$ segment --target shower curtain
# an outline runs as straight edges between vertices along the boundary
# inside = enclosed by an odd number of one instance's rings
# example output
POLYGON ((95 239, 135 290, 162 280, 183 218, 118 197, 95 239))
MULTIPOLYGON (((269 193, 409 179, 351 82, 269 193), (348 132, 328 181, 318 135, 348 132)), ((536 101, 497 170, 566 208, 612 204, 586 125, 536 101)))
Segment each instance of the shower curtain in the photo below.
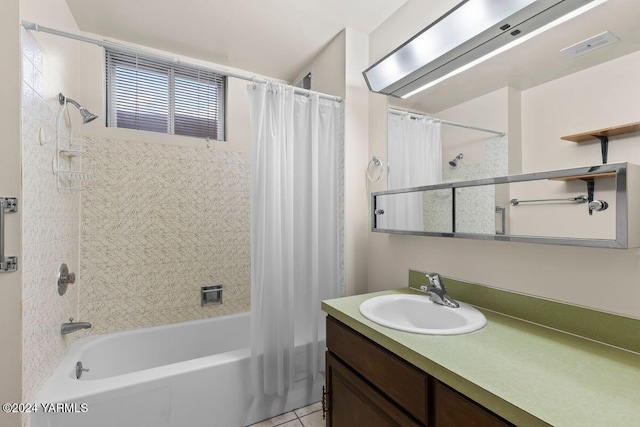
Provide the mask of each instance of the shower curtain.
MULTIPOLYGON (((403 115, 388 113, 388 128, 389 190, 437 184, 442 182, 442 156, 441 123, 425 117, 414 117, 407 114, 403 115)), ((422 231, 424 227, 422 194, 417 193, 397 195, 392 206, 388 206, 389 226, 394 229, 422 231)))
POLYGON ((318 94, 295 95, 292 87, 274 83, 248 85, 251 129, 251 277, 252 306, 251 343, 254 385, 257 395, 283 395, 298 379, 317 376, 324 368, 323 352, 318 343, 318 336, 324 337, 324 316, 320 309, 320 300, 339 296, 340 277, 339 246, 339 200, 338 157, 343 138, 343 111, 340 103, 319 98, 318 94), (304 350, 293 351, 295 346, 304 350))

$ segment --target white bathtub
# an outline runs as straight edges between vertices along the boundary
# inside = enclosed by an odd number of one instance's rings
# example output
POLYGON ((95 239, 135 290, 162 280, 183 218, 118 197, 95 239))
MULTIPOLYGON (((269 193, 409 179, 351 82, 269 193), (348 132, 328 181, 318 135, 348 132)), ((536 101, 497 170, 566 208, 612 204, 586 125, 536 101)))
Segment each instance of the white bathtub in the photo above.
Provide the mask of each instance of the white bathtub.
MULTIPOLYGON (((37 401, 43 403, 70 403, 63 408, 71 413, 45 413, 41 411, 31 415, 31 427, 235 427, 244 426, 320 400, 324 375, 313 382, 309 379, 298 381, 285 397, 255 400, 252 391, 249 339, 250 333, 250 313, 234 315, 79 339, 73 345, 37 397, 37 401), (79 360, 88 371, 83 373, 81 379, 76 379, 75 368, 79 360)), ((324 342, 319 347, 323 354, 325 346, 324 342)))

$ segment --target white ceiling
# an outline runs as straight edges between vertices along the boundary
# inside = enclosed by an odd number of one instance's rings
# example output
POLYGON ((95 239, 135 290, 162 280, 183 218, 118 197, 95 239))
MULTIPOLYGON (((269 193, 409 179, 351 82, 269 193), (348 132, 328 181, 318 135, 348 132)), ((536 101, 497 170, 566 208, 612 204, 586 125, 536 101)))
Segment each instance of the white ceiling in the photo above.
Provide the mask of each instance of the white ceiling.
POLYGON ((66 0, 72 14, 81 31, 92 33, 252 72, 274 78, 292 81, 312 59, 345 27, 369 33, 408 0, 227 0, 66 0))
MULTIPOLYGON (((386 24, 371 35, 374 48, 391 51, 460 0, 179 0, 66 0, 80 30, 223 65, 274 78, 291 81, 299 75, 309 63, 342 29, 347 27, 367 33, 371 32, 404 5, 386 24)), ((409 109, 434 113, 506 86, 524 90, 635 51, 640 50, 640 0, 609 0, 591 11, 542 34, 523 44, 407 100, 390 98, 392 104, 409 109), (600 33, 609 30, 622 41, 576 58, 560 53, 561 49, 600 33)))

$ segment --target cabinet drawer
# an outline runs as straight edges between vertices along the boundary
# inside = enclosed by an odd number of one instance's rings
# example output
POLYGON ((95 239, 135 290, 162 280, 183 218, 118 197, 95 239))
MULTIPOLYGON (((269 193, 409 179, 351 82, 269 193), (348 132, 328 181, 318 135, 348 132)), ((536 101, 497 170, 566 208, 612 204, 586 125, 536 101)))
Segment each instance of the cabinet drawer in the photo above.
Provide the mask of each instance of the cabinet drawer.
POLYGON ((475 427, 513 427, 513 425, 445 385, 435 380, 435 420, 434 427, 456 427, 460 426, 475 427))
POLYGON ((412 419, 363 380, 335 358, 331 352, 326 353, 328 387, 330 391, 329 396, 329 416, 327 422, 328 427, 351 427, 356 426, 379 427, 418 427, 422 426, 412 419))
POLYGON ((428 375, 374 343, 331 317, 327 317, 327 347, 333 353, 389 398, 407 411, 423 424, 427 424, 428 388, 428 375))

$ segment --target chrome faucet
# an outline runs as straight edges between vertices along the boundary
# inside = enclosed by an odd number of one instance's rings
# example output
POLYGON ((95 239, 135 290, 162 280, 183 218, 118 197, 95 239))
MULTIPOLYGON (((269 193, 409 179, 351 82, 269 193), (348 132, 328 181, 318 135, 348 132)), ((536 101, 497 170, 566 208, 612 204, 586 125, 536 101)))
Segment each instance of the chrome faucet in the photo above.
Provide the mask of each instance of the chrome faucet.
POLYGON ((452 308, 459 308, 459 303, 452 298, 447 294, 446 289, 438 273, 429 273, 425 275, 429 280, 429 285, 424 285, 420 287, 421 291, 430 294, 430 300, 437 304, 452 308))
POLYGON ((61 328, 61 334, 64 335, 80 330, 85 329, 91 328, 92 327, 91 323, 87 322, 73 322, 73 317, 69 318, 69 323, 62 323, 61 328))

